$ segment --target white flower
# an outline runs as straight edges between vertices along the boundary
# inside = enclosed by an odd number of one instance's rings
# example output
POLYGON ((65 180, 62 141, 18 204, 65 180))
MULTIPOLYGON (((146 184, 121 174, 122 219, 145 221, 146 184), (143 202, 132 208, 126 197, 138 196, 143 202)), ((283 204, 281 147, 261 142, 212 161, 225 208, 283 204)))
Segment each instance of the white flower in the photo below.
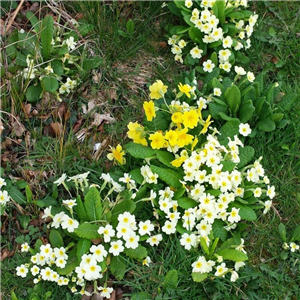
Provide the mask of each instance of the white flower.
POLYGON ((64 41, 64 45, 65 43, 68 47, 69 52, 70 50, 74 50, 76 46, 76 42, 74 41, 74 37, 72 36, 70 37, 66 40, 64 41))
POLYGON ((1 187, 6 186, 6 183, 4 179, 0 177, 0 188, 3 188, 1 187))
POLYGON ((23 264, 21 265, 16 268, 17 272, 17 276, 19 276, 25 278, 28 272, 28 268, 23 264))
POLYGON ((67 206, 70 210, 71 209, 75 206, 77 205, 76 200, 71 199, 69 200, 63 200, 63 205, 67 206))
POLYGON ((47 74, 52 73, 53 73, 53 69, 52 69, 51 65, 47 65, 49 66, 45 67, 45 70, 47 74))
POLYGON ((193 4, 192 0, 185 0, 185 6, 188 8, 190 8, 193 4))
POLYGON ((113 291, 113 288, 109 287, 99 287, 97 288, 100 292, 101 290, 101 292, 100 296, 104 298, 110 299, 110 296, 113 291))
POLYGON ((149 266, 150 263, 152 263, 152 261, 150 257, 148 256, 143 260, 142 264, 148 266, 149 266))
POLYGON ((101 227, 98 229, 98 233, 101 234, 103 234, 104 238, 104 242, 106 243, 110 242, 111 238, 111 237, 115 236, 115 231, 111 225, 109 224, 108 223, 105 227, 101 227))
POLYGON ((181 245, 187 250, 189 250, 196 245, 196 235, 194 234, 190 234, 184 233, 181 238, 180 241, 181 245))
POLYGON ((267 196, 271 199, 273 199, 274 198, 276 194, 275 191, 275 187, 273 186, 269 186, 268 184, 267 196))
POLYGON ((139 234, 142 236, 146 234, 150 235, 152 230, 154 230, 154 225, 149 221, 151 220, 148 220, 144 222, 142 220, 139 224, 139 234))
POLYGON ((254 73, 249 71, 248 73, 247 71, 247 78, 249 82, 253 82, 255 79, 254 73))
POLYGON ((44 209, 44 213, 42 217, 42 219, 47 219, 49 217, 53 218, 51 217, 53 217, 51 213, 52 206, 49 207, 44 209))
POLYGON ((0 204, 2 205, 6 205, 7 202, 9 202, 10 198, 7 192, 8 191, 3 190, 5 191, 0 191, 0 204))
POLYGON ((203 70, 206 72, 211 73, 213 70, 215 66, 215 64, 210 60, 208 60, 204 62, 203 65, 203 70))
POLYGON ((104 246, 100 244, 101 245, 94 245, 90 248, 90 252, 93 253, 93 257, 94 257, 96 261, 101 262, 102 262, 107 255, 107 251, 105 250, 104 246))
POLYGON ((151 246, 155 246, 153 245, 157 246, 160 242, 161 240, 162 242, 162 236, 161 234, 157 234, 157 235, 152 236, 145 241, 150 244, 151 246))
POLYGON ((246 73, 246 72, 243 67, 241 67, 235 66, 234 68, 235 72, 239 75, 245 75, 246 73))
POLYGON ((299 250, 299 245, 295 244, 297 243, 291 242, 289 246, 290 246, 291 253, 292 252, 296 252, 294 251, 299 250))
POLYGON ((115 256, 117 256, 122 252, 124 251, 123 242, 120 240, 115 241, 111 242, 111 247, 109 249, 109 253, 111 253, 115 256))
POLYGON ((239 277, 238 273, 236 271, 232 271, 231 274, 230 282, 231 280, 231 282, 235 282, 239 277))
POLYGON ((240 221, 241 219, 240 215, 239 214, 239 209, 235 208, 234 206, 229 214, 228 218, 228 222, 232 223, 236 223, 240 221))
POLYGON ((240 123, 239 126, 239 133, 244 136, 248 136, 251 132, 252 131, 249 124, 247 123, 243 124, 245 123, 240 123))
POLYGON ((266 214, 270 209, 272 205, 272 200, 266 200, 264 204, 265 208, 263 212, 263 214, 266 214))
POLYGON ((176 227, 177 223, 176 221, 172 221, 172 222, 168 220, 167 220, 162 228, 162 231, 169 235, 175 233, 176 231, 176 227))
POLYGON ((245 263, 242 261, 237 261, 234 266, 234 269, 237 271, 239 271, 240 268, 245 266, 245 263))
POLYGON ((226 48, 231 48, 233 41, 231 37, 229 36, 228 36, 224 39, 223 40, 223 47, 226 48))
POLYGON ((135 234, 133 234, 128 237, 129 238, 124 238, 125 242, 126 242, 125 245, 126 248, 136 249, 137 248, 139 244, 138 245, 139 240, 139 236, 135 234))
POLYGON ((222 265, 217 266, 217 271, 215 272, 215 276, 222 277, 224 277, 226 273, 228 270, 228 268, 227 268, 225 263, 220 264, 222 265))
POLYGON ((23 243, 21 246, 21 252, 28 252, 30 248, 28 244, 29 243, 23 243))
POLYGON ((63 229, 67 229, 68 232, 74 232, 74 231, 77 227, 78 229, 79 223, 77 220, 71 218, 67 215, 64 215, 62 218, 61 226, 63 229))
POLYGON ((39 273, 40 269, 38 266, 33 265, 31 269, 30 270, 33 276, 37 275, 39 273))
POLYGON ((222 92, 220 88, 214 88, 213 92, 214 94, 214 96, 221 96, 222 92))
POLYGON ((200 59, 202 56, 203 50, 198 48, 197 46, 193 48, 190 50, 190 53, 193 59, 200 59))
POLYGON ((58 186, 64 183, 67 177, 67 176, 64 172, 61 177, 55 181, 54 180, 54 184, 56 184, 58 186))

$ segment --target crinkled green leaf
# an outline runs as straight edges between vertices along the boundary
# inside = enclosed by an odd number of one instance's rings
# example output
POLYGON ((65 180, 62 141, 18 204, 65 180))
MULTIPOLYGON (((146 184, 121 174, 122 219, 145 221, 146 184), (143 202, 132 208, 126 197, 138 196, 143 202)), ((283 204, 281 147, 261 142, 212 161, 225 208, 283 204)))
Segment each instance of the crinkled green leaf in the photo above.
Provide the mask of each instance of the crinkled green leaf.
POLYGON ((178 281, 178 271, 176 270, 170 270, 165 276, 164 278, 163 285, 166 288, 175 289, 177 287, 178 281))
POLYGON ((163 181, 170 186, 174 188, 181 188, 182 184, 181 182, 180 184, 180 180, 183 180, 181 173, 180 173, 177 171, 171 169, 163 168, 152 165, 151 164, 151 169, 154 173, 158 174, 159 178, 163 181))
POLYGON ((182 209, 187 209, 196 207, 199 204, 196 201, 190 198, 186 197, 183 197, 177 200, 179 207, 184 208, 182 209))
POLYGON ((78 228, 74 231, 79 237, 87 239, 96 239, 100 237, 99 232, 98 234, 99 225, 95 224, 84 223, 80 224, 78 228))
POLYGON ((113 275, 118 279, 116 280, 121 280, 123 279, 126 272, 127 266, 126 267, 126 262, 122 257, 118 256, 113 256, 111 259, 110 266, 110 270, 113 275))
POLYGON ((249 146, 245 146, 240 148, 239 149, 239 153, 240 161, 238 165, 237 166, 239 169, 244 167, 245 166, 254 159, 255 151, 253 147, 249 146))
POLYGON ((50 241, 52 247, 58 247, 56 248, 64 247, 64 244, 63 239, 59 231, 55 229, 51 229, 49 237, 50 241))
POLYGON ((126 151, 127 152, 132 156, 135 158, 137 158, 144 159, 149 158, 155 155, 156 151, 150 147, 144 146, 140 144, 136 144, 136 143, 131 142, 127 144, 124 147, 126 151))
POLYGON ((85 254, 89 252, 91 245, 91 241, 90 239, 82 238, 78 241, 77 251, 76 253, 78 261, 81 261, 81 257, 85 254))
POLYGON ((217 254, 223 257, 224 260, 228 260, 235 261, 235 262, 248 260, 248 256, 244 253, 238 250, 234 249, 233 249, 227 248, 229 249, 220 250, 222 251, 217 251, 217 254))
POLYGON ((203 273, 193 272, 192 275, 193 281, 196 282, 201 282, 205 280, 208 276, 208 273, 203 273))
POLYGON ((84 205, 88 219, 91 221, 101 220, 102 216, 102 206, 101 201, 100 194, 96 187, 91 187, 88 192, 85 196, 84 201, 84 205))
POLYGON ((128 248, 124 251, 127 256, 131 258, 141 260, 147 257, 147 249, 144 247, 140 245, 135 249, 128 248))

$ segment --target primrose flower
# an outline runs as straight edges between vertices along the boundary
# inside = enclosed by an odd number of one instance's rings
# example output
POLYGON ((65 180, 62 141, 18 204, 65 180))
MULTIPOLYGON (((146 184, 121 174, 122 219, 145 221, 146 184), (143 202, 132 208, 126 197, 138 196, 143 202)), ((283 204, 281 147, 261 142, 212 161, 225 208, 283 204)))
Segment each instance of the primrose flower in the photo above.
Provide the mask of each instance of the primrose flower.
POLYGON ((142 262, 142 264, 148 266, 149 268, 149 264, 153 262, 152 261, 150 257, 148 255, 142 262))
POLYGON ((222 265, 217 266, 217 269, 215 273, 215 276, 222 277, 224 277, 228 270, 228 268, 227 268, 225 263, 220 264, 222 265))
POLYGON ((146 115, 147 121, 150 121, 151 122, 156 116, 155 108, 154 103, 152 100, 148 102, 146 101, 144 102, 143 107, 146 115))
POLYGON ((270 209, 272 205, 272 200, 266 200, 264 204, 265 208, 263 212, 263 214, 266 214, 270 209))
POLYGON ((211 73, 213 70, 215 66, 215 64, 210 60, 208 60, 204 62, 203 65, 203 70, 206 72, 211 73))
POLYGON ((185 111, 182 116, 183 125, 187 128, 191 128, 191 129, 197 126, 199 119, 199 115, 196 110, 191 110, 189 111, 185 111))
POLYGON ((234 66, 236 67, 234 68, 235 72, 239 75, 245 75, 246 73, 246 72, 243 67, 234 66))
POLYGON ((74 50, 76 46, 76 42, 74 41, 74 37, 72 36, 70 37, 64 41, 64 44, 66 44, 68 48, 69 52, 71 50, 74 50))
POLYGON ((6 183, 4 179, 0 177, 0 188, 3 188, 1 187, 6 186, 6 183))
POLYGON ((198 48, 196 45, 195 47, 190 50, 190 53, 193 59, 200 59, 202 56, 203 50, 198 48))
POLYGON ((184 94, 189 98, 191 97, 190 92, 194 89, 189 85, 187 84, 183 85, 181 84, 183 83, 179 83, 178 87, 180 91, 184 94))
POLYGON ((290 246, 291 253, 292 252, 296 252, 294 251, 299 250, 299 245, 295 244, 297 243, 291 242, 289 246, 290 246))
POLYGON ((28 252, 30 248, 28 244, 29 243, 25 243, 21 245, 21 252, 28 252))
POLYGON ((9 196, 7 192, 8 191, 3 190, 5 191, 0 191, 0 204, 4 206, 5 204, 6 206, 7 201, 8 203, 10 198, 9 196))
POLYGON ((153 141, 151 143, 151 147, 154 149, 162 149, 160 148, 164 147, 165 143, 165 139, 162 133, 157 131, 153 135, 152 133, 149 137, 149 140, 153 141))
POLYGON ((161 234, 157 234, 157 235, 152 236, 145 241, 150 244, 152 246, 157 246, 160 242, 161 240, 162 242, 162 236, 161 234))
POLYGON ((244 136, 248 136, 251 132, 251 129, 249 124, 247 123, 244 124, 242 123, 240 124, 239 125, 239 133, 244 136))
POLYGON ((23 264, 21 265, 16 268, 17 272, 17 276, 19 276, 25 278, 28 272, 28 268, 23 264))
POLYGON ((123 242, 120 240, 118 240, 110 243, 111 247, 109 249, 109 253, 111 253, 115 256, 117 256, 122 252, 124 251, 123 242))
POLYGON ((101 292, 100 296, 104 298, 110 299, 110 296, 113 291, 113 288, 109 287, 101 287, 101 286, 97 288, 100 292, 101 290, 101 292))
POLYGON ((130 130, 127 132, 127 136, 131 139, 132 139, 134 143, 141 144, 145 146, 147 146, 148 145, 145 135, 144 127, 139 124, 136 122, 134 123, 130 122, 127 126, 127 128, 130 130))
POLYGON ((150 92, 150 99, 157 99, 155 100, 162 98, 167 91, 168 86, 165 86, 161 80, 157 80, 156 82, 152 84, 149 88, 150 92))
POLYGON ((64 229, 66 229, 70 232, 74 232, 75 229, 78 228, 79 224, 80 223, 76 220, 71 218, 67 215, 64 215, 62 218, 61 227, 64 229))
POLYGON ((77 205, 76 200, 71 199, 69 200, 65 200, 61 201, 64 203, 62 204, 66 206, 70 209, 71 209, 75 206, 77 205))
POLYGON ((56 184, 58 186, 64 183, 65 183, 65 181, 67 177, 67 176, 64 172, 61 177, 55 181, 54 180, 54 184, 56 184))
POLYGON ((126 159, 124 157, 125 153, 122 148, 122 146, 118 144, 116 148, 112 147, 111 148, 112 153, 109 153, 107 156, 108 159, 112 161, 113 160, 117 161, 120 165, 124 165, 126 163, 126 159))

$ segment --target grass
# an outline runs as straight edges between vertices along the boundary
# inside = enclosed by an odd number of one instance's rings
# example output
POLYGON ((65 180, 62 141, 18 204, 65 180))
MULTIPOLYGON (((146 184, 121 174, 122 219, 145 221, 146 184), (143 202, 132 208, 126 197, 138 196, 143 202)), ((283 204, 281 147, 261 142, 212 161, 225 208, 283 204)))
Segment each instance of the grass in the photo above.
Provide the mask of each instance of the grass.
MULTIPOLYGON (((39 124, 34 120, 29 121, 32 135, 36 138, 36 143, 29 147, 24 144, 13 151, 19 159, 15 164, 7 162, 4 168, 14 176, 24 176, 34 169, 47 173, 47 177, 43 179, 36 178, 36 183, 31 187, 47 192, 47 182, 66 172, 71 176, 81 172, 91 171, 91 176, 96 179, 105 167, 102 161, 106 148, 98 161, 92 157, 94 143, 103 141, 107 138, 111 146, 122 142, 125 138, 126 125, 129 121, 142 119, 142 105, 148 94, 147 84, 156 79, 168 79, 172 81, 178 74, 178 65, 175 65, 169 48, 164 48, 165 34, 163 28, 168 22, 172 22, 172 17, 161 10, 161 2, 112 2, 109 6, 95 1, 65 3, 69 11, 85 13, 85 17, 95 25, 95 34, 89 38, 95 43, 95 53, 102 55, 104 63, 84 84, 80 92, 69 99, 68 106, 71 110, 71 117, 66 123, 66 135, 60 138, 43 135, 39 124), (117 121, 102 125, 97 128, 90 126, 94 119, 88 115, 83 116, 82 128, 88 133, 83 143, 79 143, 70 129, 76 124, 77 111, 81 109, 81 104, 88 105, 89 101, 94 101, 98 113, 109 115, 117 121)), ((284 223, 290 233, 300 222, 300 121, 300 103, 298 98, 289 116, 291 121, 284 129, 263 136, 258 140, 250 141, 258 156, 263 156, 262 162, 271 181, 276 186, 277 196, 274 202, 274 209, 270 214, 261 217, 249 226, 245 238, 250 245, 247 250, 250 257, 249 265, 243 272, 240 280, 233 284, 222 280, 206 281, 200 284, 193 282, 190 273, 190 265, 197 254, 184 251, 177 240, 169 240, 161 247, 150 252, 153 262, 149 268, 132 262, 128 277, 120 283, 130 288, 127 295, 147 292, 154 299, 279 299, 295 300, 300 298, 299 282, 300 271, 299 254, 289 253, 288 257, 282 255, 282 243, 277 229, 280 222, 284 223), (166 288, 163 283, 170 270, 178 270, 179 281, 176 288, 166 288)), ((270 82, 279 81, 283 92, 300 94, 300 90, 297 84, 300 79, 300 41, 297 35, 300 31, 299 24, 299 8, 297 2, 258 1, 253 4, 254 8, 261 17, 252 44, 250 55, 252 68, 257 73, 264 69, 270 82)), ((11 290, 15 292, 20 299, 34 299, 34 291, 28 282, 13 275, 16 266, 25 261, 24 256, 17 252, 12 259, 5 259, 2 263, 2 292, 4 299, 10 299, 11 290)), ((57 299, 63 295, 68 299, 76 299, 65 290, 44 284, 36 288, 37 299, 57 299), (53 295, 45 295, 49 288, 53 295)), ((8 234, 2 241, 1 249, 7 248, 12 251, 20 234, 14 222, 9 221, 8 234)))

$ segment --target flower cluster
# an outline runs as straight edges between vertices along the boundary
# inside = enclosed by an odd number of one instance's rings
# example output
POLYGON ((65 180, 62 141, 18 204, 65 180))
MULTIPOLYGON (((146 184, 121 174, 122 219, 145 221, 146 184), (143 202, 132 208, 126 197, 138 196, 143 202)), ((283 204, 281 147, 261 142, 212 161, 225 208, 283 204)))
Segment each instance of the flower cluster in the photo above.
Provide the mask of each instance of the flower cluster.
MULTIPOLYGON (((247 1, 209 1, 205 0, 199 1, 192 1, 188 0, 183 4, 176 4, 183 16, 185 21, 189 26, 185 31, 180 27, 179 33, 174 34, 169 38, 168 43, 172 47, 171 51, 175 56, 175 60, 180 62, 194 65, 204 56, 209 53, 209 49, 216 50, 219 60, 219 68, 229 73, 235 60, 235 52, 240 50, 249 48, 251 44, 250 38, 253 32, 253 29, 259 16, 249 11, 244 11, 248 4, 247 1)), ((203 63, 203 70, 206 72, 212 72, 213 68, 218 66, 209 59, 203 63)), ((169 30, 173 33, 174 29, 169 30)))
POLYGON ((300 246, 294 242, 290 242, 289 244, 285 242, 283 245, 283 249, 288 250, 292 251, 290 252, 295 252, 300 251, 300 246))

